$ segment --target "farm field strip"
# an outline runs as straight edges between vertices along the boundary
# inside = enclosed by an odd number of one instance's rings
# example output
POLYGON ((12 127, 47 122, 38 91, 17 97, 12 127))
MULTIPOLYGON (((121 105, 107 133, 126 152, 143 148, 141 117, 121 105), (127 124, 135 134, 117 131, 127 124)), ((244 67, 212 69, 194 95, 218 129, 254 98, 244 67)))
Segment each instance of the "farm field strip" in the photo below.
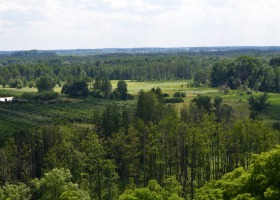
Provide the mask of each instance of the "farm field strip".
MULTIPOLYGON (((106 105, 110 104, 113 102, 103 101, 91 101, 89 102, 82 102, 70 103, 62 102, 54 104, 31 103, 15 104, 17 103, 1 104, 0 109, 0 128, 3 133, 3 130, 19 130, 15 127, 22 127, 22 129, 27 128, 50 124, 54 123, 58 121, 64 121, 82 123, 95 125, 96 121, 100 119, 105 109, 106 105)), ((116 102, 114 103, 117 105, 129 107, 132 103, 116 102)))
MULTIPOLYGON (((77 101, 73 100, 68 102, 59 102, 51 104, 38 103, 16 103, 0 104, 0 126, 1 130, 8 130, 12 127, 19 126, 23 128, 51 124, 59 121, 78 122, 76 123, 90 124, 94 125, 97 121, 101 119, 103 113, 106 105, 113 103, 120 104, 123 102, 116 102, 100 100, 95 100, 77 101)), ((247 94, 242 94, 238 91, 231 90, 229 95, 224 94, 217 88, 202 87, 194 88, 188 88, 187 85, 189 81, 187 80, 181 80, 183 81, 149 82, 139 82, 127 81, 128 89, 132 94, 137 96, 138 92, 142 89, 147 91, 154 87, 160 87, 163 93, 168 93, 171 98, 175 92, 186 92, 185 102, 176 104, 176 106, 179 110, 182 106, 189 104, 193 98, 194 98, 199 94, 211 96, 213 102, 214 96, 222 96, 223 102, 233 107, 235 117, 249 117, 249 107, 247 99, 251 96, 247 94)), ((276 121, 280 120, 280 94, 269 93, 269 100, 270 104, 268 112, 264 113, 262 118, 268 121, 276 121)), ((118 81, 112 81, 113 88, 115 88, 118 81)), ((255 95, 262 94, 259 92, 253 94, 255 95)), ((22 88, 20 92, 25 91, 22 88)))

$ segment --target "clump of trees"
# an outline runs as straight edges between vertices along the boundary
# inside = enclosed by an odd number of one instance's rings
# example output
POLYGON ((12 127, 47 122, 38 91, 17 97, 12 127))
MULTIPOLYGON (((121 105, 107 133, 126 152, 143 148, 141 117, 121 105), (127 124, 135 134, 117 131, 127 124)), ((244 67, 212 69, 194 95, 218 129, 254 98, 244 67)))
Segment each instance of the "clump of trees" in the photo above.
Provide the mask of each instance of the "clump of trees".
POLYGON ((219 180, 213 180, 205 184, 206 185, 199 189, 198 188, 195 199, 201 200, 208 199, 215 199, 219 200, 230 199, 244 199, 248 200, 255 199, 280 199, 279 181, 278 177, 279 171, 280 147, 278 146, 269 152, 263 153, 260 155, 255 155, 251 164, 249 168, 246 170, 242 167, 236 169, 232 172, 226 174, 219 180))
POLYGON ((96 97, 98 98, 103 97, 107 99, 110 97, 112 90, 112 86, 110 80, 107 78, 96 78, 95 81, 93 88, 94 88, 94 91, 92 96, 96 97))
POLYGON ((251 95, 249 99, 248 100, 250 112, 250 116, 253 120, 254 119, 259 116, 265 111, 267 110, 269 105, 268 98, 269 98, 267 93, 264 93, 257 96, 251 95))
POLYGON ((127 84, 124 80, 120 80, 117 84, 117 88, 111 93, 110 98, 111 99, 117 100, 121 100, 125 101, 131 99, 133 99, 133 96, 129 94, 127 88, 127 84))
POLYGON ((46 101, 55 100, 59 98, 60 97, 59 93, 53 92, 42 92, 38 93, 34 92, 26 92, 22 94, 21 97, 23 99, 37 101, 46 101))
POLYGON ((214 87, 227 86, 231 89, 237 89, 243 87, 258 91, 271 92, 279 92, 280 86, 280 73, 279 69, 276 58, 270 61, 271 66, 267 66, 262 63, 260 59, 254 57, 244 56, 240 56, 235 60, 231 61, 225 60, 214 64, 210 73, 210 85, 214 87))
POLYGON ((56 84, 54 79, 51 77, 47 75, 40 77, 36 82, 36 86, 38 90, 38 92, 48 92, 53 91, 54 88, 56 84))
POLYGON ((141 188, 136 188, 135 185, 131 184, 129 189, 125 190, 123 194, 118 198, 121 200, 132 200, 130 199, 139 200, 144 200, 142 199, 149 200, 160 200, 164 199, 177 200, 183 200, 178 194, 180 193, 181 187, 179 183, 176 179, 175 177, 170 177, 165 180, 165 187, 161 187, 156 180, 150 180, 147 187, 141 188))
POLYGON ((79 80, 71 83, 67 83, 64 85, 63 86, 61 92, 62 93, 69 95, 71 97, 88 97, 89 93, 88 85, 86 81, 84 80, 79 80))
POLYGON ((63 93, 75 98, 80 97, 92 97, 101 99, 122 100, 124 101, 133 99, 134 97, 128 93, 127 87, 127 83, 123 80, 120 80, 117 84, 117 88, 115 88, 113 92, 112 90, 112 86, 111 81, 107 78, 96 78, 93 85, 93 91, 88 90, 88 79, 81 78, 77 80, 71 80, 66 83, 62 88, 61 94, 62 93, 63 93))

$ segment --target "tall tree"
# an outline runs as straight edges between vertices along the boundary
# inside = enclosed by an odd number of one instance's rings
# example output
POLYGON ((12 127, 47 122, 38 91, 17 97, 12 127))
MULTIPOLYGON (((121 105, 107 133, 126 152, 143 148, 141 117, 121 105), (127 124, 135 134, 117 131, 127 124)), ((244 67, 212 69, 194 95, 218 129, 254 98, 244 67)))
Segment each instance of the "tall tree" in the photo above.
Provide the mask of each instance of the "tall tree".
POLYGON ((117 85, 117 90, 120 94, 121 101, 122 100, 127 100, 128 98, 128 93, 126 92, 128 92, 127 88, 127 84, 124 80, 120 80, 117 85))
POLYGON ((136 113, 137 117, 141 118, 144 122, 155 121, 159 121, 160 117, 161 119, 160 112, 160 108, 162 107, 160 104, 158 99, 154 93, 150 91, 149 92, 145 92, 142 90, 140 90, 137 104, 137 108, 136 113))
POLYGON ((38 92, 44 92, 53 91, 53 90, 55 86, 55 82, 53 78, 47 75, 40 77, 36 82, 36 86, 38 90, 38 92))
POLYGON ((100 200, 107 199, 115 199, 117 194, 117 190, 116 183, 118 176, 115 170, 116 167, 111 159, 106 159, 106 154, 104 147, 100 143, 96 134, 92 132, 89 132, 86 137, 82 142, 81 150, 83 151, 84 155, 84 181, 89 189, 91 198, 100 200))
POLYGON ((249 110, 250 109, 251 111, 250 116, 251 118, 255 118, 259 115, 264 111, 267 110, 268 105, 269 107, 268 98, 269 98, 267 93, 264 93, 258 96, 253 96, 252 94, 248 100, 248 102, 250 106, 249 110))

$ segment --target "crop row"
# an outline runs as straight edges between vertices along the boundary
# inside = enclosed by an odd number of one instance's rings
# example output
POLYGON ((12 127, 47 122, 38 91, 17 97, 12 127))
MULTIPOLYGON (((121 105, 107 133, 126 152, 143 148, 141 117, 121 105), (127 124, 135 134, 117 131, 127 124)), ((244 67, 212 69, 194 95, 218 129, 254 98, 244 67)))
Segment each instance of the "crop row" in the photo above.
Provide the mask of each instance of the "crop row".
MULTIPOLYGON (((33 103, 24 103, 2 104, 0 106, 0 130, 9 129, 16 129, 20 126, 24 128, 31 126, 37 126, 49 124, 61 121, 96 124, 96 122, 100 120, 107 105, 113 102, 99 101, 93 102, 77 102, 73 103, 63 102, 53 104, 33 103)), ((115 105, 120 107, 125 106, 132 106, 127 102, 115 102, 115 105)))

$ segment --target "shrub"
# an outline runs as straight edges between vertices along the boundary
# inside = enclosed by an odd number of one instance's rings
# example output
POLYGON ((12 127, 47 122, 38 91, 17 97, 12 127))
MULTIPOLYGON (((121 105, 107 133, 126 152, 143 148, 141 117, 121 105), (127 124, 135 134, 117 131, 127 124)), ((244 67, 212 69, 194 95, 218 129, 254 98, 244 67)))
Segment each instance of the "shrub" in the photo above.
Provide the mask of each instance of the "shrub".
POLYGON ((21 97, 23 99, 32 100, 39 101, 43 101, 54 100, 58 98, 59 96, 59 94, 55 92, 45 92, 37 93, 34 92, 30 93, 23 93, 21 97))
POLYGON ((180 103, 184 102, 184 99, 181 97, 177 98, 173 98, 165 99, 165 103, 180 103))
POLYGON ((177 98, 184 97, 186 97, 186 93, 184 92, 175 92, 173 96, 177 98))

